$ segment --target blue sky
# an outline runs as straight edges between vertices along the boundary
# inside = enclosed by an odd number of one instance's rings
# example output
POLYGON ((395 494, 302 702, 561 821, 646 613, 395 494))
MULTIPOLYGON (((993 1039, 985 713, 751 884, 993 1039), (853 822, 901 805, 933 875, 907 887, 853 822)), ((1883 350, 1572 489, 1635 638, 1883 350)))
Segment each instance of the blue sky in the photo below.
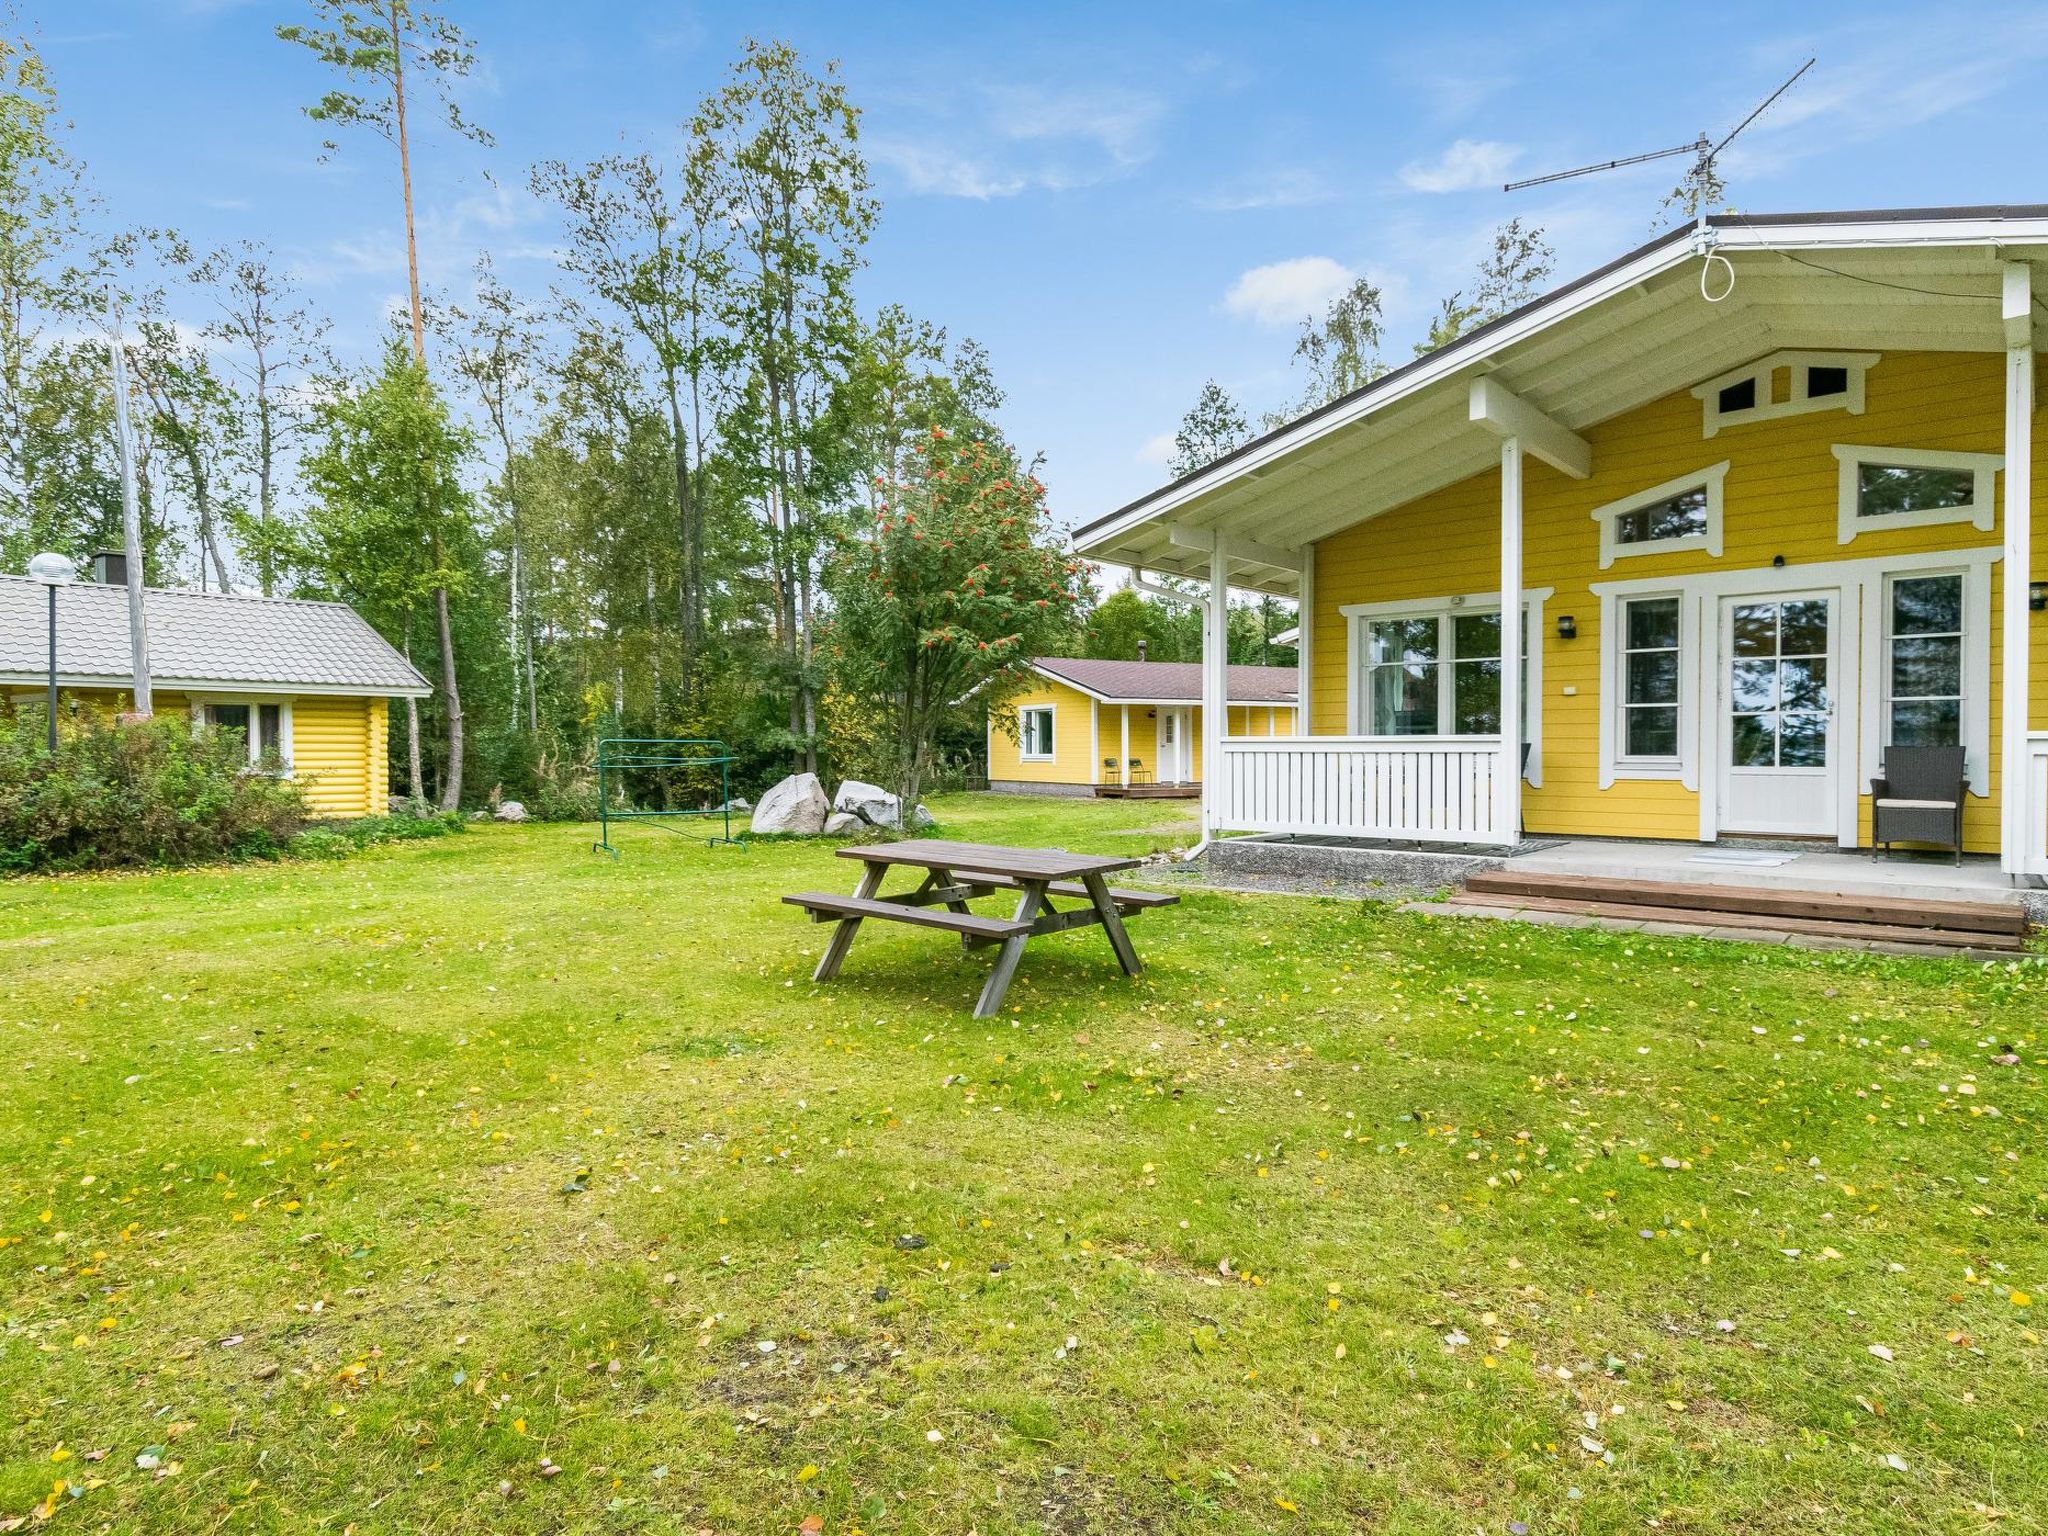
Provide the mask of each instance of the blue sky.
MULTIPOLYGON (((1287 366, 1295 322, 1352 271, 1384 285, 1394 361, 1405 357, 1441 295, 1464 285, 1495 224, 1514 214, 1547 228, 1565 278, 1643 240, 1676 162, 1504 197, 1499 181, 1670 144, 1729 126, 1809 53, 1820 63, 1733 151, 1725 166, 1735 205, 1751 211, 2048 200, 2037 147, 2048 139, 2048 8, 1851 4, 1490 6, 1135 4, 681 4, 668 0, 444 0, 479 43, 483 65, 465 103, 500 141, 489 151, 426 133, 417 153, 425 277, 455 289, 485 247, 516 287, 545 294, 556 227, 523 191, 525 168, 540 157, 584 158, 670 135, 749 34, 787 38, 815 61, 838 58, 857 103, 884 211, 860 294, 868 308, 890 300, 989 347, 1009 400, 1003 424, 1023 449, 1045 452, 1056 514, 1080 523, 1157 484, 1172 428, 1206 377, 1216 377, 1256 414, 1299 393, 1287 366)), ((303 15, 295 0, 26 0, 94 185, 119 223, 170 223, 201 244, 262 237, 295 266, 349 348, 371 339, 405 286, 396 178, 380 142, 356 137, 322 167, 319 129, 299 114, 322 84, 310 58, 273 40, 274 25, 303 15)))

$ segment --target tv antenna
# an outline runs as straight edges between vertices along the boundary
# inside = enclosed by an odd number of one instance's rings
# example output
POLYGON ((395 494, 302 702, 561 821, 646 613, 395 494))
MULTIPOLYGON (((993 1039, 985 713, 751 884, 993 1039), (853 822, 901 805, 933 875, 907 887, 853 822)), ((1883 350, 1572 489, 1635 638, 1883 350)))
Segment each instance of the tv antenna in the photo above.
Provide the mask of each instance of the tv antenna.
POLYGON ((1717 241, 1707 221, 1707 198, 1713 184, 1714 163, 1727 146, 1781 97, 1814 65, 1816 59, 1810 58, 1716 143, 1704 132, 1688 143, 1507 183, 1502 191, 1509 192, 1685 154, 1694 155, 1694 164, 1686 174, 1684 183, 1690 186, 1696 211, 1693 247, 1702 256, 1710 256, 1717 241))

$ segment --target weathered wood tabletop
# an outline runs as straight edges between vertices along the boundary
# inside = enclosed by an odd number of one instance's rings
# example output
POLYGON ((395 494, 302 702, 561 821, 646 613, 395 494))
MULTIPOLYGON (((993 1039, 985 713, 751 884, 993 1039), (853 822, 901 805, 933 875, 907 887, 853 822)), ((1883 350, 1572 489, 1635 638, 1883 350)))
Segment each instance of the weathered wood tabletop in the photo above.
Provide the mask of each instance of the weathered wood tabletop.
POLYGON ((999 1010, 1029 938, 1086 926, 1102 926, 1125 974, 1136 976, 1142 968, 1122 922, 1126 914, 1179 901, 1176 895, 1110 888, 1104 876, 1140 865, 1139 858, 1080 854, 1052 848, 1023 848, 932 839, 843 847, 838 855, 863 862, 866 868, 852 897, 809 891, 783 897, 785 903, 802 907, 818 922, 837 920, 837 927, 815 971, 814 982, 834 978, 865 918, 957 931, 966 947, 999 946, 995 963, 975 1009, 975 1017, 991 1017, 999 1010), (1006 920, 974 913, 967 902, 1003 888, 1020 892, 1015 914, 1006 920), (899 865, 925 871, 924 881, 912 891, 886 896, 878 894, 888 870, 899 865), (1054 905, 1055 899, 1086 902, 1062 909, 1054 905))

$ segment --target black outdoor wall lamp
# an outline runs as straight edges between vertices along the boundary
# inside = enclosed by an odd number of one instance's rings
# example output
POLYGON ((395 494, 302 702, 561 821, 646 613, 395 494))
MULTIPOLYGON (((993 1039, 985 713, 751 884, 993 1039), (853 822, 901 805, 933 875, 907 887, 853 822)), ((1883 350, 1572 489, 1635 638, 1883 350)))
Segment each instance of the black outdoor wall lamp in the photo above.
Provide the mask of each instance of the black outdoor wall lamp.
POLYGON ((2037 581, 2030 584, 2028 590, 2028 605, 2030 610, 2034 612, 2048 611, 2048 582, 2037 581))
POLYGON ((1562 641, 1569 641, 1575 639, 1577 635, 1577 629, 1575 619, 1572 615, 1560 615, 1557 620, 1557 636, 1562 641))

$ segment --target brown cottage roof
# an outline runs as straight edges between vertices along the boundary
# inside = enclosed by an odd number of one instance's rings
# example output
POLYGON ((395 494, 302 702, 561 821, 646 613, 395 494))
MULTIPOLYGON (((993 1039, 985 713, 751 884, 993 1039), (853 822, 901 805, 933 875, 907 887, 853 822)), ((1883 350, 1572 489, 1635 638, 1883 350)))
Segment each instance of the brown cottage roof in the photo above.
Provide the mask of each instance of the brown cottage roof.
MULTIPOLYGON (((1033 663, 1040 672, 1107 700, 1202 702, 1201 666, 1197 663, 1162 662, 1041 657, 1033 663)), ((1295 668, 1234 665, 1228 667, 1228 701, 1237 704, 1297 704, 1299 675, 1295 668)))

